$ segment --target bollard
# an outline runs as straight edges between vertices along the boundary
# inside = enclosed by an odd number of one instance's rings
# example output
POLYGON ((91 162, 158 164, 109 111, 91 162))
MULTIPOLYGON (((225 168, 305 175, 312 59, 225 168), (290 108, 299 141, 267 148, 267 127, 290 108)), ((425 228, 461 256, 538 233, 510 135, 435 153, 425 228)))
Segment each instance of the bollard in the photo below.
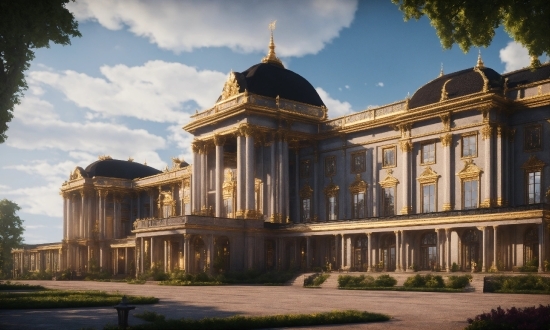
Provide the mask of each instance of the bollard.
POLYGON ((122 329, 126 329, 127 326, 128 328, 128 319, 129 311, 135 309, 135 306, 130 306, 128 305, 126 296, 123 296, 121 301, 119 304, 114 307, 117 311, 118 317, 118 326, 122 328, 122 329))

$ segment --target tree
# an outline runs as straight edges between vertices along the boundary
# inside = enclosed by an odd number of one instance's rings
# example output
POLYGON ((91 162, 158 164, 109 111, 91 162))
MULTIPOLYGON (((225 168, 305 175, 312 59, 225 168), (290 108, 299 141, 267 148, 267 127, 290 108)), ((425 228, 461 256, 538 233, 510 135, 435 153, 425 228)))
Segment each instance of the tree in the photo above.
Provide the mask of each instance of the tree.
POLYGON ((27 89, 24 73, 28 68, 35 55, 33 49, 49 47, 50 42, 63 45, 70 45, 70 37, 81 37, 77 24, 72 13, 64 7, 70 0, 17 0, 15 1, 0 1, 0 143, 4 142, 7 137, 6 132, 8 128, 7 124, 13 117, 13 109, 23 95, 23 91, 27 89))
POLYGON ((516 41, 526 47, 532 58, 532 65, 536 66, 540 64, 538 57, 545 53, 550 56, 550 0, 491 0, 487 1, 471 0, 392 0, 404 14, 405 22, 413 18, 417 20, 425 14, 429 18, 444 48, 449 50, 455 42, 466 53, 472 47, 489 46, 495 34, 495 29, 502 25, 507 33, 516 41))
POLYGON ((24 231, 23 222, 16 213, 20 208, 17 204, 5 199, 0 200, 0 278, 4 277, 10 273, 12 268, 12 259, 11 252, 12 248, 16 248, 19 247, 22 241, 22 235, 24 231))

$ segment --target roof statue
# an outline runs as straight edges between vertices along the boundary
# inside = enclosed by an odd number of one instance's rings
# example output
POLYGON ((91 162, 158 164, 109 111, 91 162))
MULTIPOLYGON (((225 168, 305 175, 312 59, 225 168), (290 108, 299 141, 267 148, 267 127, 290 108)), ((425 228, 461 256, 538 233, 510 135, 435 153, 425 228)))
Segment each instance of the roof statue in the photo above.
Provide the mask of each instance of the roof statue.
POLYGON ((284 66, 281 61, 276 55, 275 51, 275 47, 273 35, 273 31, 275 30, 276 24, 276 20, 269 24, 270 33, 271 33, 270 39, 269 50, 268 54, 262 59, 262 63, 270 63, 278 65, 284 68, 284 66))

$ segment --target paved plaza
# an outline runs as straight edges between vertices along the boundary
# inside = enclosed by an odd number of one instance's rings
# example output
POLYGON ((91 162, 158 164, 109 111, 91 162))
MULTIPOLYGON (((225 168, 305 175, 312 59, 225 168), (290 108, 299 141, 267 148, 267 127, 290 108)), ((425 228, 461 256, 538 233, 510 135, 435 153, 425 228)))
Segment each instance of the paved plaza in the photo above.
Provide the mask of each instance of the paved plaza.
MULTIPOLYGON (((125 294, 154 296, 160 298, 160 303, 155 305, 138 305, 134 312, 153 311, 163 314, 170 318, 185 318, 221 317, 235 315, 266 315, 270 314, 323 312, 334 310, 354 309, 388 314, 392 316, 391 322, 336 326, 328 326, 322 328, 359 329, 463 329, 467 324, 466 319, 499 306, 504 308, 533 306, 541 304, 550 304, 550 295, 522 295, 481 293, 479 285, 483 277, 477 277, 476 291, 463 293, 445 293, 337 290, 336 285, 336 277, 334 274, 321 289, 306 289, 299 286, 300 278, 291 286, 237 286, 185 287, 161 286, 151 283, 140 285, 132 285, 121 283, 78 281, 21 281, 25 283, 39 284, 49 288, 99 290, 111 292, 117 291, 125 294)), ((33 310, 0 310, 0 329, 75 329, 90 328, 101 329, 106 323, 116 324, 116 310, 110 308, 88 308, 33 310)), ((130 315, 130 325, 144 322, 130 315)), ((404 276, 399 276, 399 281, 403 282, 404 276)))

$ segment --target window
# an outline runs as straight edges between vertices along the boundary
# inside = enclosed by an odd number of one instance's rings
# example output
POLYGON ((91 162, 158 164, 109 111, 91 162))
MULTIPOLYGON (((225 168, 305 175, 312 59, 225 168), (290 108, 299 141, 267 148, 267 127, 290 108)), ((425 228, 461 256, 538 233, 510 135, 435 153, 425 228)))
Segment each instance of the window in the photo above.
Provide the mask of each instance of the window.
POLYGON ((336 157, 334 156, 327 156, 325 159, 325 176, 330 177, 334 176, 336 173, 336 157))
POLYGON ((304 198, 303 200, 302 198, 301 211, 301 222, 306 222, 310 220, 311 218, 311 199, 309 198, 304 198))
POLYGON ((527 172, 527 186, 528 204, 537 204, 541 202, 541 171, 536 171, 534 172, 527 172))
POLYGON ((385 187, 387 188, 383 188, 383 210, 384 216, 391 216, 395 215, 395 187, 385 187))
POLYGON ((425 213, 436 212, 436 201, 435 188, 435 184, 426 184, 422 186, 422 212, 425 213))
POLYGON ((531 228, 526 231, 524 238, 524 264, 528 263, 532 263, 533 261, 537 260, 539 256, 538 253, 539 240, 538 239, 538 228, 531 228))
POLYGON ((542 145, 542 138, 541 140, 542 132, 542 126, 540 125, 535 125, 531 126, 525 127, 524 146, 524 150, 527 151, 531 151, 541 149, 542 145))
POLYGON ((337 220, 337 200, 336 196, 329 196, 327 200, 328 205, 327 210, 328 208, 328 217, 327 215, 328 220, 337 220))
POLYGON ((463 208, 466 209, 473 209, 478 207, 478 180, 466 180, 468 181, 463 181, 463 204, 464 204, 463 208))
POLYGON ((353 193, 352 196, 352 217, 356 219, 363 218, 365 217, 365 193, 363 192, 359 192, 357 193, 353 193))
POLYGON ((392 167, 396 166, 396 146, 391 146, 393 147, 389 147, 383 148, 383 167, 392 167))
POLYGON ((310 176, 310 172, 311 162, 308 158, 308 160, 302 160, 300 164, 300 177, 305 178, 309 178, 310 176))
POLYGON ((436 158, 435 157, 435 144, 436 143, 432 142, 431 143, 427 143, 422 145, 421 159, 421 163, 424 164, 431 164, 435 163, 436 158))
POLYGON ((477 135, 475 134, 469 134, 471 135, 462 136, 462 157, 477 157, 477 135))
POLYGON ((366 155, 364 151, 360 151, 362 152, 356 152, 351 154, 351 173, 361 173, 365 171, 365 161, 366 155))

